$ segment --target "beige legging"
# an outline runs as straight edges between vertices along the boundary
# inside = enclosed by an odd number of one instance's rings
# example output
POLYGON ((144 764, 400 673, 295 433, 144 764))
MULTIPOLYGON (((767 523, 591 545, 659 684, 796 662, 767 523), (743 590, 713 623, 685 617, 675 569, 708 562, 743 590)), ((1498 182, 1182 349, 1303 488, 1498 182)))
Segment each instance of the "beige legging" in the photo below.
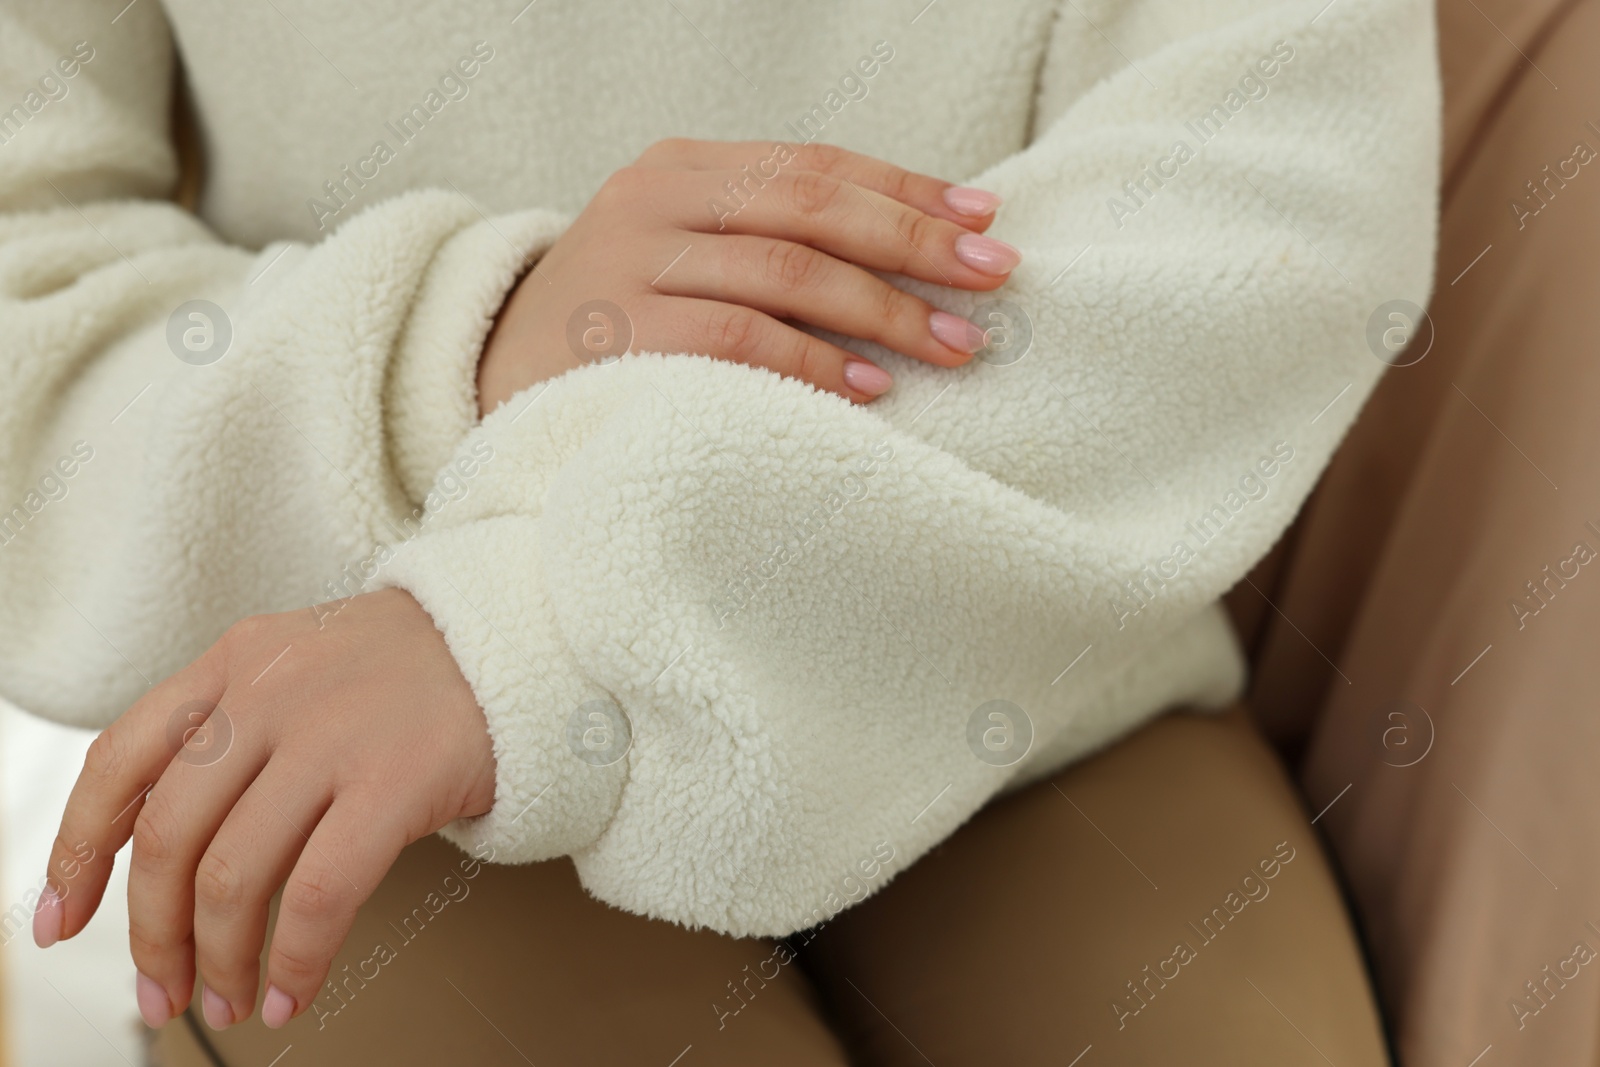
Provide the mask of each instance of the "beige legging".
POLYGON ((1418 365, 1390 371, 1293 534, 1231 601, 1258 663, 1249 711, 1299 770, 1309 809, 1247 714, 1167 716, 1111 749, 990 807, 869 901, 781 944, 694 932, 614 911, 584 896, 567 861, 459 875, 460 854, 433 839, 413 846, 364 908, 320 1007, 277 1033, 252 1020, 218 1035, 175 1020, 154 1043, 158 1064, 437 1064, 1008 1064, 1376 1065, 1388 1062, 1363 961, 1317 832, 1327 830, 1367 934, 1386 1014, 1405 1067, 1597 1064, 1597 966, 1571 964, 1579 940, 1599 951, 1600 834, 1594 635, 1600 632, 1600 578, 1587 567, 1534 600, 1523 586, 1570 557, 1578 539, 1600 551, 1596 419, 1600 364, 1594 357, 1600 179, 1586 167, 1520 227, 1508 203, 1582 140, 1600 149, 1600 84, 1600 4, 1570 0, 1440 0, 1446 91, 1446 193, 1432 349, 1418 365), (455 873, 460 892, 436 913, 415 911, 455 873), (1520 621, 1508 604, 1519 595, 1540 613, 1520 621))

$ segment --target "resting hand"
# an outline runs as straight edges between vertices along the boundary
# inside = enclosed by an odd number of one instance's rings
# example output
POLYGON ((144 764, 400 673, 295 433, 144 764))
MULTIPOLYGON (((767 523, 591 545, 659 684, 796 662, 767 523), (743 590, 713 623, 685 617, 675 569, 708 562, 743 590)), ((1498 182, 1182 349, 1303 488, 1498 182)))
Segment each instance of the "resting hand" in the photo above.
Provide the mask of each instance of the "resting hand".
POLYGON ((942 366, 962 365, 985 343, 979 328, 887 283, 867 268, 967 290, 990 291, 1002 285, 1021 257, 1013 247, 980 234, 991 223, 998 198, 829 146, 668 140, 654 145, 634 163, 611 176, 571 226, 510 295, 489 338, 479 365, 480 412, 485 415, 517 391, 586 363, 633 351, 692 352, 771 369, 863 403, 890 388, 883 369, 785 322, 802 322, 942 366))
POLYGON ((43 947, 83 930, 104 894, 114 854, 132 837, 129 883, 129 930, 141 1011, 151 1026, 160 1026, 190 1003, 197 966, 205 984, 204 1015, 217 1029, 250 1016, 254 1009, 270 898, 284 887, 268 965, 263 1021, 277 1027, 310 1006, 364 902, 406 845, 461 817, 486 813, 494 803, 495 763, 485 717, 431 619, 407 592, 391 589, 351 598, 325 627, 311 610, 244 619, 189 667, 160 683, 95 739, 69 799, 49 865, 49 886, 35 914, 35 938, 43 947))

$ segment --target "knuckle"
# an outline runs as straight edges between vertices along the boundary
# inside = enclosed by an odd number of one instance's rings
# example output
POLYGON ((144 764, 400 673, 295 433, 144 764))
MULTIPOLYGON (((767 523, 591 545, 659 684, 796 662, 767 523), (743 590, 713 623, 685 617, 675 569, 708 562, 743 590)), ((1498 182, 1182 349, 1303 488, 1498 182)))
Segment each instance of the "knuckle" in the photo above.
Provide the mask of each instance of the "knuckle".
POLYGON ((169 804, 152 791, 135 822, 132 838, 135 861, 144 866, 160 868, 172 862, 178 855, 180 847, 179 825, 169 804))
POLYGON ((657 140, 646 148, 637 159, 637 163, 675 158, 681 149, 689 143, 687 139, 672 137, 657 140))
POLYGON ((816 215, 825 211, 834 203, 842 184, 836 179, 817 171, 801 171, 793 175, 789 183, 789 199, 792 210, 801 215, 816 215))
POLYGON ((716 353, 730 355, 745 355, 753 349, 759 333, 759 327, 754 314, 743 308, 731 307, 727 310, 715 313, 707 331, 716 353))
POLYGON ((608 200, 631 199, 638 189, 644 169, 636 165, 630 165, 617 170, 607 177, 596 194, 595 200, 604 198, 608 200))
POLYGON ((910 210, 906 230, 907 237, 914 246, 926 254, 934 249, 942 228, 939 220, 915 210, 910 210))
POLYGON ((65 818, 52 842, 49 872, 56 875, 62 885, 57 886, 63 897, 71 892, 71 883, 93 863, 97 854, 95 846, 89 839, 76 835, 68 836, 69 824, 65 818), (87 857, 82 853, 85 848, 89 851, 87 857))
POLYGON ((255 648, 263 639, 270 624, 266 616, 255 615, 243 618, 231 625, 224 634, 221 643, 230 655, 247 653, 255 648))
POLYGON ((163 971, 158 965, 174 947, 169 939, 136 916, 130 913, 128 934, 130 954, 140 970, 157 978, 163 971))
POLYGON ((886 173, 884 181, 884 191, 887 196, 903 203, 908 203, 916 190, 914 176, 908 171, 898 168, 891 167, 886 173))
POLYGON ((817 254, 807 246, 788 242, 778 242, 769 249, 765 266, 769 278, 784 292, 795 292, 808 288, 815 282, 820 263, 817 254))
POLYGON ((195 878, 195 891, 197 902, 212 910, 230 912, 236 910, 244 903, 246 895, 246 885, 242 874, 238 868, 214 851, 208 851, 197 867, 195 878))
POLYGON ((85 757, 85 771, 92 778, 104 783, 117 779, 126 764, 127 754, 123 744, 115 730, 108 728, 97 735, 88 747, 85 757))
POLYGON ((913 309, 919 309, 919 302, 899 289, 883 282, 878 292, 879 306, 877 320, 892 332, 909 325, 911 319, 922 316, 916 315, 913 309))
POLYGON ((842 168, 847 157, 844 151, 833 145, 818 143, 813 143, 804 147, 803 165, 810 169, 831 173, 842 168))
POLYGON ((344 905, 344 894, 335 874, 320 868, 304 872, 296 871, 284 889, 281 910, 298 919, 319 926, 328 923, 340 914, 344 905))
POLYGON ((820 384, 825 381, 824 375, 827 368, 826 350, 821 343, 816 342, 801 334, 797 339, 796 350, 792 357, 793 374, 801 380, 815 384, 820 384))
POLYGON ((282 947, 276 939, 269 954, 269 970, 275 979, 282 978, 286 984, 302 988, 314 989, 320 986, 329 963, 308 955, 299 949, 282 947))
POLYGON ((687 137, 666 137, 658 140, 649 146, 641 155, 638 162, 642 164, 648 162, 654 165, 684 165, 706 154, 707 142, 699 139, 687 137))

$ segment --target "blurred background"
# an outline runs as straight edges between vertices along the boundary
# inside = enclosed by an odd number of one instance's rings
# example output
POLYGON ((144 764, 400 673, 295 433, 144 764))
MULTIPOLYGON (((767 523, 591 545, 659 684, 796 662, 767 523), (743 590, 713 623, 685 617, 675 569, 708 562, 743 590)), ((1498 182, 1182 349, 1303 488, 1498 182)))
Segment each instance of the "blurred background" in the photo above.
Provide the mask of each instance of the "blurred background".
POLYGON ((140 1022, 134 995, 135 975, 126 939, 126 872, 119 861, 99 913, 80 936, 43 951, 34 946, 31 929, 31 903, 40 887, 63 807, 94 733, 43 721, 0 701, 0 917, 0 1063, 0 1067, 90 1067, 142 1064, 140 1022))

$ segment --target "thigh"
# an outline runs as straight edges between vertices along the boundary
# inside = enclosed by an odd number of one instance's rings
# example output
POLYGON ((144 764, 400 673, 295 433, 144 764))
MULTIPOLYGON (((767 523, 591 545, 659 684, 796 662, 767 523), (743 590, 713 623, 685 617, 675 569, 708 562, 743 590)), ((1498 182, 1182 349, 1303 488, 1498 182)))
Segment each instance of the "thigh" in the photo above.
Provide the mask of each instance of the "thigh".
POLYGON ((1044 1065, 1097 1067, 1167 1063, 1244 1067, 1330 1061, 1346 1067, 1388 1063, 1360 951, 1315 831, 1276 761, 1239 708, 1222 715, 1175 714, 1162 718, 1105 752, 992 805, 874 897, 835 918, 799 954, 862 1063, 1044 1065))
POLYGON ((169 1023, 157 1037, 155 1063, 168 1067, 267 1065, 292 1045, 284 1066, 383 1064, 389 1067, 459 1063, 478 1065, 617 1063, 749 1064, 838 1065, 846 1062, 837 1042, 821 1020, 810 984, 781 947, 759 939, 735 939, 627 914, 588 897, 567 859, 528 866, 475 865, 454 847, 432 836, 409 847, 365 906, 315 1006, 278 1032, 262 1027, 258 1015, 220 1034, 203 1027, 197 995, 189 1016, 169 1023), (200 1044, 214 1045, 214 1059, 200 1044))

